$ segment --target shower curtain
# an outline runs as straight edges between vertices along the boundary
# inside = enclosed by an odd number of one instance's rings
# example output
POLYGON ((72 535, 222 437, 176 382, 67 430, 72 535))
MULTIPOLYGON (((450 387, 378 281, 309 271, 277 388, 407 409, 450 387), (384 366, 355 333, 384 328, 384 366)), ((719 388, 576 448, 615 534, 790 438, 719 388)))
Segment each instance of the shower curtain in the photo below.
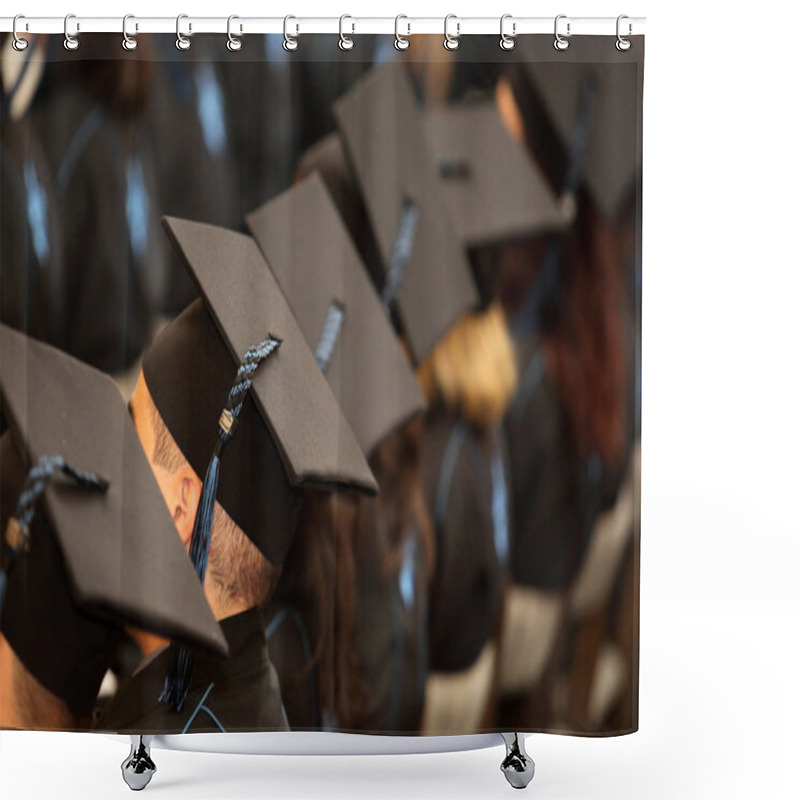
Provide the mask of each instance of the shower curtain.
POLYGON ((609 36, 575 36, 560 50, 549 36, 519 36, 512 50, 498 48, 498 36, 468 36, 450 51, 439 36, 412 36, 407 50, 394 47, 395 37, 359 35, 343 50, 336 36, 308 35, 291 51, 281 35, 194 35, 179 49, 172 34, 129 34, 137 46, 123 50, 119 34, 82 34, 74 51, 58 36, 32 35, 22 52, 1 39, 0 138, 1 472, 0 727, 142 733, 322 731, 404 735, 441 735, 512 731, 616 736, 638 728, 638 654, 643 36, 621 51, 609 36), (107 486, 96 492, 51 465, 56 456, 107 486), (149 505, 149 534, 136 504, 149 505))

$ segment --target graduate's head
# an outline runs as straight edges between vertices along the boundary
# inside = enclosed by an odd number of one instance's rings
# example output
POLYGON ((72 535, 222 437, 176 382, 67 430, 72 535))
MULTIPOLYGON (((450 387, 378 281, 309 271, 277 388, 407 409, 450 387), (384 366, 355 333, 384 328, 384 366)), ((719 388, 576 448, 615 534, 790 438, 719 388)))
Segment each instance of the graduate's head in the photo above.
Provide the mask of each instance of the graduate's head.
MULTIPOLYGON (((157 338, 143 359, 141 391, 147 390, 158 417, 149 410, 147 424, 153 427, 149 451, 163 465, 155 467, 170 487, 168 502, 184 537, 189 531, 189 555, 200 581, 206 580, 216 538, 223 533, 223 554, 233 550, 244 559, 254 549, 275 568, 282 565, 294 537, 298 512, 306 489, 325 490, 340 484, 375 493, 377 486, 365 458, 259 248, 251 237, 207 225, 177 220, 165 220, 166 229, 203 295, 178 316, 157 338), (167 448, 158 447, 159 418, 167 432, 160 435, 167 448), (243 546, 240 531, 253 547, 243 546), (182 457, 176 459, 170 438, 182 457)), ((165 691, 171 705, 180 709, 186 696, 191 668, 177 650, 165 691)), ((232 573, 238 566, 223 557, 218 569, 232 573)))
POLYGON ((425 117, 426 134, 437 163, 439 181, 459 240, 468 253, 483 307, 503 295, 508 281, 506 258, 508 251, 525 252, 525 272, 531 273, 536 262, 530 259, 531 252, 565 228, 566 218, 546 178, 521 142, 509 133, 495 104, 488 102, 472 102, 429 110, 425 117))
POLYGON ((620 237, 636 211, 630 200, 638 193, 641 177, 641 154, 636 121, 640 83, 637 64, 621 54, 613 55, 613 66, 598 58, 560 64, 521 62, 512 64, 497 89, 496 98, 501 117, 512 137, 525 144, 557 194, 564 209, 570 211, 570 225, 551 262, 556 299, 540 322, 540 334, 546 357, 547 369, 564 410, 568 432, 582 456, 597 452, 605 463, 617 464, 624 453, 626 364, 623 323, 620 313, 620 267, 634 257, 635 226, 628 227, 627 242, 620 237))
MULTIPOLYGON (((524 143, 566 209, 588 202, 607 222, 617 219, 624 210, 623 206, 640 174, 641 154, 636 121, 641 76, 639 66, 624 54, 616 53, 611 57, 618 63, 610 64, 606 58, 559 63, 544 63, 536 59, 511 63, 497 86, 495 98, 499 114, 510 136, 520 143, 524 143)), ((588 41, 581 46, 593 47, 588 41)))
POLYGON ((301 162, 301 176, 318 169, 354 241, 359 246, 364 263, 408 350, 415 367, 422 363, 442 336, 464 313, 481 305, 466 252, 452 223, 435 158, 426 138, 424 121, 405 68, 397 63, 372 70, 333 106, 339 131, 308 152, 301 162))
POLYGON ((405 351, 393 328, 389 313, 375 288, 321 175, 316 172, 246 216, 247 224, 288 302, 324 376, 365 454, 370 458, 381 442, 425 409, 425 401, 405 351))
POLYGON ((25 726, 60 726, 67 709, 76 719, 89 718, 103 677, 111 661, 118 629, 134 629, 223 656, 229 649, 177 536, 152 470, 116 384, 107 375, 54 348, 0 324, 0 407, 10 429, 0 440, 0 529, 3 533, 0 556, 6 579, 0 626, 4 640, 15 656, 0 653, 0 671, 19 680, 2 701, 19 699, 32 715, 25 726))
MULTIPOLYGON (((419 447, 398 445, 398 437, 407 445, 403 432, 418 420, 425 407, 423 394, 393 325, 337 206, 346 213, 356 211, 357 194, 332 196, 343 184, 334 182, 330 190, 318 172, 314 172, 246 217, 247 225, 288 301, 319 366, 377 477, 376 464, 386 465, 381 456, 388 451, 395 458, 381 479, 381 523, 385 522, 389 540, 399 570, 402 542, 416 511, 414 488, 418 488, 419 447)), ((358 600, 355 576, 357 552, 359 546, 380 547, 384 536, 376 530, 377 509, 373 499, 351 491, 309 495, 304 501, 295 541, 289 553, 281 580, 281 596, 289 595, 298 606, 316 611, 309 641, 318 670, 318 697, 321 707, 331 710, 344 728, 357 726, 364 708, 365 694, 353 641, 358 600)), ((308 677, 301 671, 295 679, 304 682, 308 677)), ((366 223, 357 229, 369 231, 366 223)))
MULTIPOLYGON (((246 609, 263 605, 267 602, 281 572, 281 567, 273 564, 265 557, 219 503, 215 501, 215 506, 205 586, 208 600, 217 617, 222 618, 246 609)), ((153 401, 144 375, 140 374, 129 408, 141 442, 184 547, 189 548, 203 486, 202 480, 183 455, 153 401)))

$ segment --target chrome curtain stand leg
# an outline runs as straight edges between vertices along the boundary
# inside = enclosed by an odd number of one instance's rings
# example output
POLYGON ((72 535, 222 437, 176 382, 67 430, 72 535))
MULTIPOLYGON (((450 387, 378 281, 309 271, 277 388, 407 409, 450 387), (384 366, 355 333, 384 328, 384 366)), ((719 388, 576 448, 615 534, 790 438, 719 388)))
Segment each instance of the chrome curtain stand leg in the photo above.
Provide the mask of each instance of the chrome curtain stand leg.
POLYGON ((123 762, 121 766, 123 779, 132 790, 139 791, 145 788, 149 783, 157 768, 150 755, 150 745, 154 735, 130 735, 131 747, 129 755, 123 762))
POLYGON ((506 756, 501 765, 501 770, 512 787, 518 789, 524 789, 534 777, 535 764, 525 751, 524 739, 520 733, 501 733, 506 746, 506 756))

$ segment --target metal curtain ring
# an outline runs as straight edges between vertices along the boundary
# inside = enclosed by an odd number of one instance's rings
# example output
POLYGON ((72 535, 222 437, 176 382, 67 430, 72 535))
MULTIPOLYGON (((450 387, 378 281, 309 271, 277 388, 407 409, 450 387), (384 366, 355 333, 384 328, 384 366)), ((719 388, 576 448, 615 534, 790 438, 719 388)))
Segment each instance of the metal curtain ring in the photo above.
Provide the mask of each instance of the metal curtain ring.
MULTIPOLYGON (((409 19, 406 15, 402 14, 395 17, 395 39, 394 46, 399 51, 407 50, 410 46, 410 40, 399 33, 399 23, 401 19, 409 19)), ((407 36, 410 36, 410 23, 407 23, 407 36)))
MULTIPOLYGON (((134 15, 128 14, 123 17, 122 30, 123 37, 122 46, 126 51, 132 51, 136 49, 138 45, 135 35, 131 37, 127 32, 127 23, 129 19, 135 19, 134 15)), ((134 30, 138 32, 138 23, 135 23, 134 30)))
MULTIPOLYGON (((345 14, 340 17, 339 24, 339 48, 344 51, 349 51, 354 47, 354 43, 353 39, 344 35, 343 30, 343 24, 346 19, 353 19, 349 14, 345 14)), ((353 23, 351 32, 355 33, 355 24, 353 23)))
MULTIPOLYGON (((69 20, 77 18, 75 14, 67 14, 64 19, 64 40, 63 45, 66 50, 71 51, 77 50, 79 46, 79 42, 77 36, 70 35, 68 28, 69 20)), ((79 32, 79 23, 76 23, 76 32, 79 32)))
MULTIPOLYGON (((630 18, 626 15, 621 15, 617 18, 616 29, 617 40, 615 46, 619 51, 624 52, 630 49, 633 43, 629 39, 622 36, 620 30, 622 20, 626 20, 630 18)), ((628 28, 628 35, 630 36, 632 32, 632 25, 629 21, 628 28)))
POLYGON ((509 14, 504 14, 500 20, 500 39, 499 44, 500 48, 506 51, 512 50, 515 46, 516 28, 516 22, 512 22, 512 31, 511 35, 506 34, 504 29, 505 19, 513 19, 513 15, 509 14))
MULTIPOLYGON (((242 43, 241 39, 233 35, 232 30, 232 22, 240 18, 236 15, 232 15, 228 17, 227 26, 227 32, 228 40, 226 45, 230 52, 236 52, 240 50, 242 46, 242 43)), ((242 26, 240 24, 240 34, 242 30, 242 26)))
MULTIPOLYGON (((567 15, 560 14, 555 17, 554 28, 554 33, 555 37, 554 44, 555 49, 562 51, 566 50, 569 46, 569 40, 561 34, 559 32, 559 21, 562 19, 567 19, 567 15)), ((567 30, 567 37, 571 36, 571 23, 568 21, 566 26, 567 30)))
MULTIPOLYGON (((188 14, 179 14, 176 19, 176 40, 175 44, 177 49, 184 51, 189 49, 191 45, 191 39, 182 33, 180 28, 181 20, 188 18, 188 14)), ((189 26, 189 34, 191 37, 192 26, 190 21, 189 26)))
MULTIPOLYGON (((12 31, 13 35, 13 41, 12 45, 14 49, 20 52, 25 50, 29 44, 28 40, 19 36, 17 31, 18 25, 18 21, 27 18, 23 15, 19 14, 13 17, 12 31)), ((27 29, 27 22, 26 24, 26 31, 27 29)))
MULTIPOLYGON (((287 15, 284 19, 283 31, 284 37, 283 48, 287 51, 291 52, 296 50, 299 44, 296 38, 292 37, 288 34, 288 24, 290 20, 297 20, 293 15, 287 15)), ((296 29, 299 34, 299 24, 296 29)))
POLYGON ((451 51, 455 50, 459 47, 460 25, 459 21, 456 22, 456 34, 453 35, 448 32, 448 24, 451 19, 457 19, 457 14, 449 14, 445 17, 444 24, 444 36, 445 36, 443 44, 446 49, 451 51))

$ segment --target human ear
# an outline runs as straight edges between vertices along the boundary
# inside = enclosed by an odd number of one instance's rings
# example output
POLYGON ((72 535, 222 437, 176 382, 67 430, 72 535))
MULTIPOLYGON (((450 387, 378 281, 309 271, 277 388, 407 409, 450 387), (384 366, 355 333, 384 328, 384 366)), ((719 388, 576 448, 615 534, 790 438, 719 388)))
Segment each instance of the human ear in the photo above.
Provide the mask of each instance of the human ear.
POLYGON ((190 543, 202 487, 201 483, 191 468, 187 467, 178 471, 176 475, 177 489, 173 503, 172 513, 174 521, 182 542, 188 551, 190 543))

